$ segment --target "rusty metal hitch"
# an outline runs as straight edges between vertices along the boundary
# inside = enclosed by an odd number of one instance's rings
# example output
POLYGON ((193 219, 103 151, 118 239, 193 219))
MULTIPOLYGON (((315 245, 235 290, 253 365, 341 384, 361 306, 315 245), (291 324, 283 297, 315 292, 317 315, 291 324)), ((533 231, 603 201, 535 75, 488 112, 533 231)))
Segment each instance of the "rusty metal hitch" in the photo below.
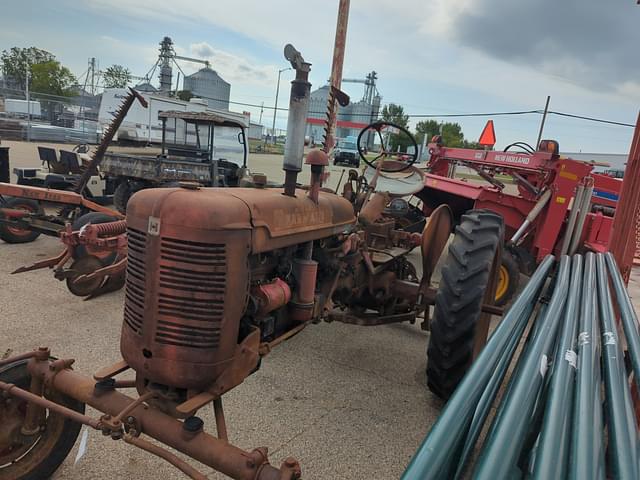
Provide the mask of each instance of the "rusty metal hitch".
MULTIPOLYGON (((35 351, 0 360, 0 366, 6 365, 29 358, 28 369, 32 377, 31 389, 37 389, 37 393, 19 387, 13 384, 0 381, 0 391, 27 402, 26 427, 29 418, 38 419, 43 408, 100 431, 116 440, 122 439, 126 442, 166 460, 192 479, 203 480, 207 477, 166 449, 139 438, 143 433, 232 478, 244 480, 298 480, 301 476, 300 466, 295 459, 287 458, 278 469, 268 463, 267 448, 258 448, 250 452, 244 451, 228 443, 223 411, 220 396, 213 402, 219 438, 207 434, 202 430, 203 422, 195 417, 181 421, 146 403, 156 395, 151 391, 135 399, 118 392, 116 387, 134 387, 134 382, 127 380, 115 380, 111 375, 126 371, 129 367, 122 361, 97 373, 98 381, 79 374, 71 370, 74 359, 51 360, 48 348, 41 348, 35 351), (44 386, 89 405, 104 413, 99 419, 92 418, 41 396, 44 386), (96 388, 100 383, 112 379, 111 388, 96 388)), ((24 433, 29 434, 28 427, 24 433)))

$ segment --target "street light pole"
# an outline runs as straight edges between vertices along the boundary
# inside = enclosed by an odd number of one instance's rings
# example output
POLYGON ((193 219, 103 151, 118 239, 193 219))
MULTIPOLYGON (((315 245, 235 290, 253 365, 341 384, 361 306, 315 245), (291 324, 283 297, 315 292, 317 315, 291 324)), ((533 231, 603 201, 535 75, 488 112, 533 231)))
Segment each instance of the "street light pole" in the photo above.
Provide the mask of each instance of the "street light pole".
POLYGON ((27 134, 26 136, 28 143, 31 139, 31 113, 29 85, 30 75, 30 66, 28 63, 26 67, 25 84, 25 92, 27 104, 27 134))
POLYGON ((273 144, 277 143, 276 142, 275 129, 275 124, 278 105, 278 99, 281 73, 285 71, 292 70, 291 66, 288 68, 282 69, 278 71, 277 89, 276 90, 275 102, 273 118, 272 130, 273 140, 273 144))

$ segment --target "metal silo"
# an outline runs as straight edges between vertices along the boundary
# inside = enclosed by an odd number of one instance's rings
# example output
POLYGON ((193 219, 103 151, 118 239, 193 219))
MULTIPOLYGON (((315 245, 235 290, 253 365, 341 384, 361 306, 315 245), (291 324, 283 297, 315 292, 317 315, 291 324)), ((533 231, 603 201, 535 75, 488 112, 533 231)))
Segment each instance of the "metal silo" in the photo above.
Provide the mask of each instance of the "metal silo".
POLYGON ((184 78, 183 88, 190 91, 195 96, 205 99, 210 108, 229 110, 230 84, 223 79, 214 70, 205 67, 197 72, 184 78))

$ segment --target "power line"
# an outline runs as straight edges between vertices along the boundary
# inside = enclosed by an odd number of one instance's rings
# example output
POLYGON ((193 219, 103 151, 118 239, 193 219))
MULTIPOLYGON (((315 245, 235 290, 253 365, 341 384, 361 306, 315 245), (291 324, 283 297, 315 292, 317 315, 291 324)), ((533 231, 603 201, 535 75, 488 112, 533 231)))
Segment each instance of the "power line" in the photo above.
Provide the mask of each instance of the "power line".
POLYGON ((527 111, 496 112, 482 113, 471 113, 449 114, 406 114, 411 118, 427 118, 470 117, 497 116, 510 116, 530 114, 540 114, 543 112, 540 110, 529 110, 527 111))
POLYGON ((602 123, 610 124, 614 125, 632 127, 636 126, 633 124, 626 123, 615 121, 605 120, 592 117, 578 115, 554 111, 550 111, 547 113, 567 117, 585 120, 602 123))
MULTIPOLYGON (((410 118, 453 118, 476 117, 505 116, 513 116, 533 114, 543 115, 543 110, 526 110, 522 111, 490 112, 483 113, 468 113, 446 114, 406 114, 410 118)), ((548 114, 550 114, 583 120, 620 126, 635 127, 634 124, 627 123, 574 114, 564 112, 548 111, 548 114)), ((248 107, 261 108, 286 112, 288 108, 268 106, 241 102, 229 101, 229 103, 248 107)), ((338 115, 353 117, 363 117, 369 119, 371 114, 354 114, 346 112, 342 113, 338 112, 338 115)), ((326 113, 325 111, 317 112, 310 111, 309 114, 322 115, 326 113)))

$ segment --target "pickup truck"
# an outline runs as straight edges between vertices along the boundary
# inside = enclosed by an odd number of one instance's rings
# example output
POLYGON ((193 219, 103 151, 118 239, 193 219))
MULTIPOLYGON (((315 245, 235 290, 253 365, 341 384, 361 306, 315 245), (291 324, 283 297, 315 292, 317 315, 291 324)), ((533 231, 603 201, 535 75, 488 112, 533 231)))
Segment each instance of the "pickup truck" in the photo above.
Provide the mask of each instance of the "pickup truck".
POLYGON ((347 165, 355 168, 359 168, 360 158, 357 146, 357 137, 353 136, 349 136, 339 140, 336 147, 332 153, 334 161, 334 165, 347 165))

